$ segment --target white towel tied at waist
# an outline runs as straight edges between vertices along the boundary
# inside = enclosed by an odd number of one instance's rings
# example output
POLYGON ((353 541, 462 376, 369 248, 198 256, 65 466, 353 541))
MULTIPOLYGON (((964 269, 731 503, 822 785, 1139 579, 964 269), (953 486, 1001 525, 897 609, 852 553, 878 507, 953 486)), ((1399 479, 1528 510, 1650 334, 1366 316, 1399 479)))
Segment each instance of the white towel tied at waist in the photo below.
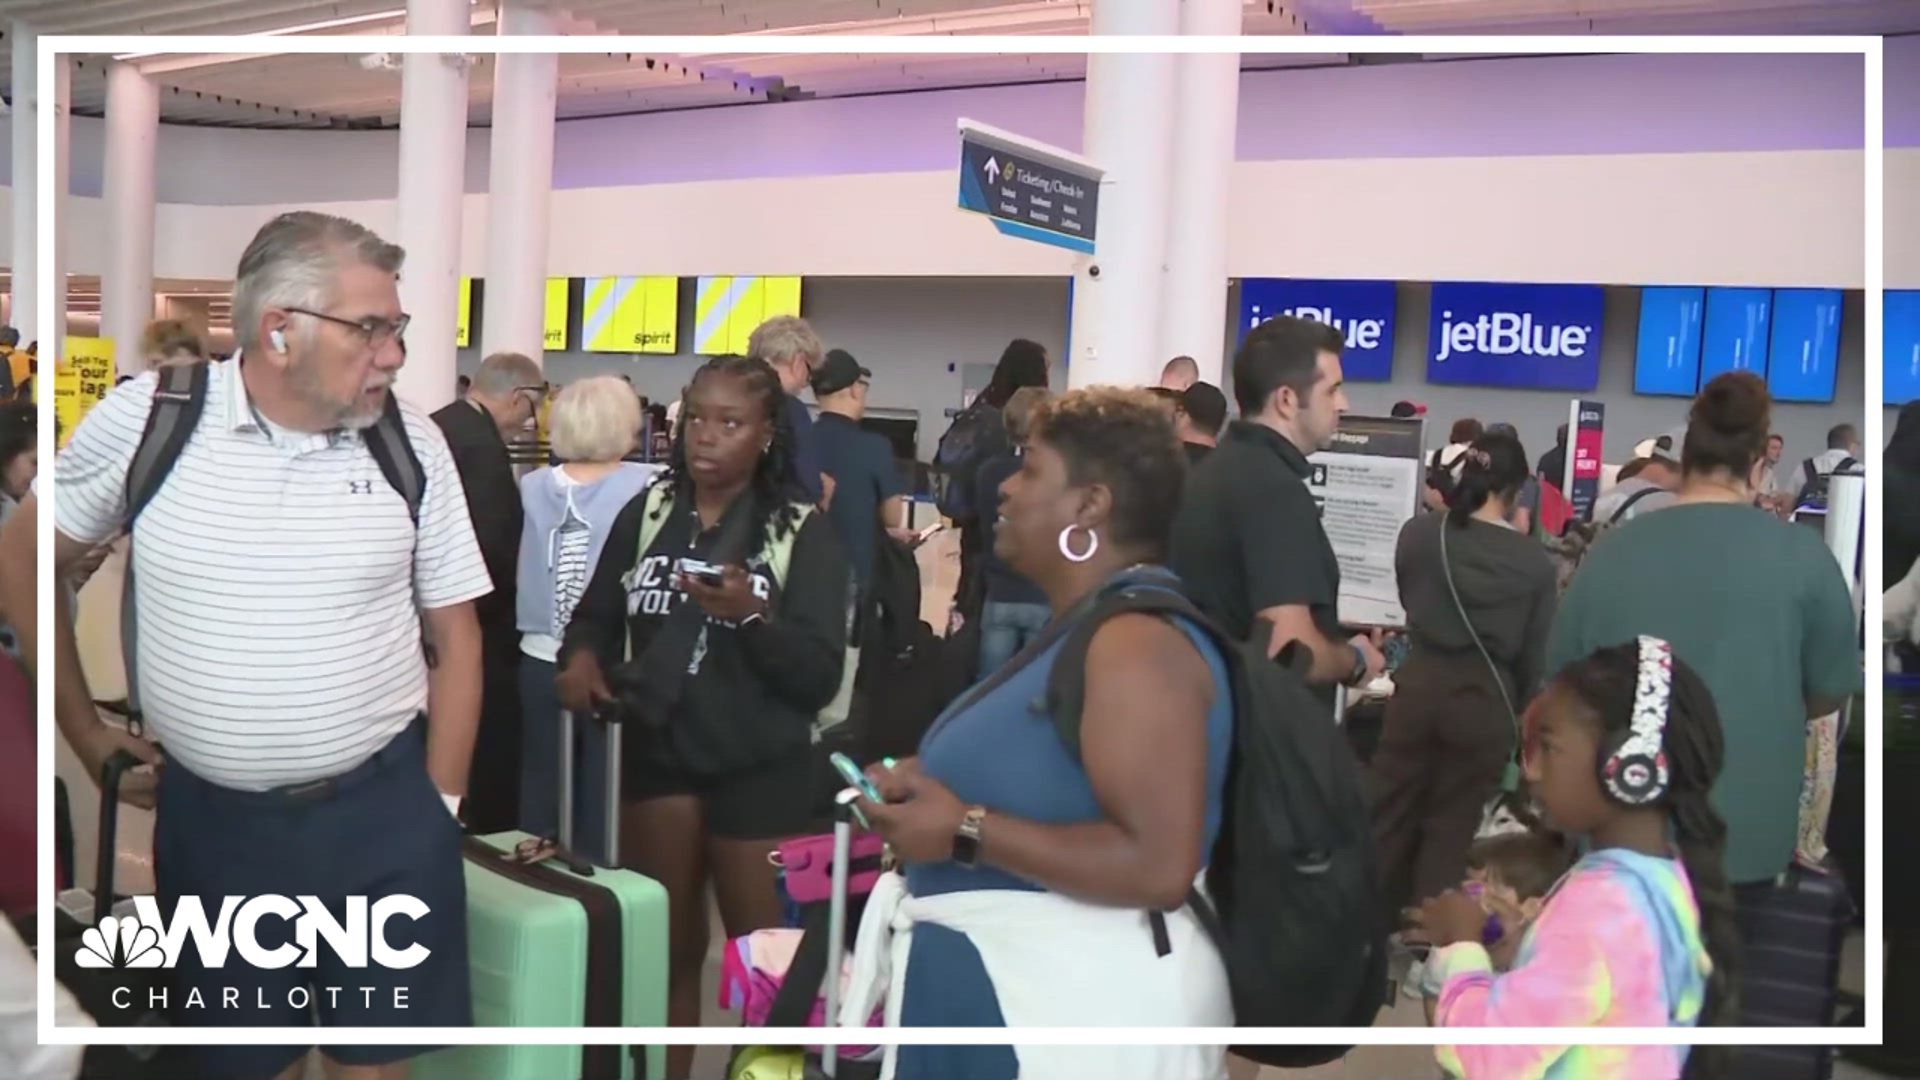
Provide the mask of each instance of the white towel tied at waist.
MULTIPOLYGON (((1142 911, 1092 905, 1046 891, 977 890, 926 897, 910 896, 898 872, 881 876, 868 901, 855 942, 854 967, 840 1022, 863 1026, 884 997, 886 1024, 899 1025, 908 957, 915 924, 933 923, 966 935, 978 949, 1008 1027, 1176 1026, 1227 1027, 1234 1021, 1226 972, 1216 949, 1190 909, 1165 914, 1171 951, 1158 957, 1148 915, 1142 911)), ((1026 1046, 1014 1045, 1022 1080, 1058 1080, 1096 1076, 1106 1080, 1221 1080, 1225 1077, 1224 1046, 1026 1046)), ((894 1079, 896 1049, 888 1046, 882 1080, 894 1079)))

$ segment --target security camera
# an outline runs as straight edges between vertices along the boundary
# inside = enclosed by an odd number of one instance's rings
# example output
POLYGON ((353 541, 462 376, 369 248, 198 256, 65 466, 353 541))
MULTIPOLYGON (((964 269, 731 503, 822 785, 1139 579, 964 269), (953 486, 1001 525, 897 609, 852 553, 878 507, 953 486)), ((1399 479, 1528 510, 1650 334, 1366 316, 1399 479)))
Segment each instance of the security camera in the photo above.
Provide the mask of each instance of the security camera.
POLYGON ((1101 274, 1101 267, 1097 264, 1090 264, 1087 271, 1090 278, 1098 278, 1101 274))

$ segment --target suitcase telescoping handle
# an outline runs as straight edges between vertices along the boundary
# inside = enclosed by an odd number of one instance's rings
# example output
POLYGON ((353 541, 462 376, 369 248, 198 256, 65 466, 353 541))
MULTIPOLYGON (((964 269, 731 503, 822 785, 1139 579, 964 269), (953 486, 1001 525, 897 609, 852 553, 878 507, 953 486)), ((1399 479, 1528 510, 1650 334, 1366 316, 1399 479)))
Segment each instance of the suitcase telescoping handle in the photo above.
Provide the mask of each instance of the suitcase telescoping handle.
POLYGON ((140 760, 127 750, 116 750, 103 762, 100 780, 101 799, 98 829, 98 847, 96 858, 94 920, 96 925, 111 914, 115 896, 114 884, 117 856, 117 828, 119 812, 119 789, 123 774, 140 764, 140 760))
MULTIPOLYGON (((845 953, 845 926, 849 901, 851 846, 854 803, 860 795, 857 789, 847 788, 836 795, 834 808, 833 855, 829 904, 826 972, 824 978, 824 1023, 829 1029, 840 1026, 841 967, 845 953)), ((822 1045, 822 1070, 829 1079, 837 1075, 838 1047, 830 1032, 822 1045)))
MULTIPOLYGON (((620 776, 622 757, 622 710, 610 710, 604 723, 607 730, 604 823, 605 849, 595 861, 600 865, 611 868, 619 865, 620 776)), ((575 851, 573 843, 573 818, 575 763, 574 713, 563 709, 560 713, 559 841, 564 848, 592 858, 592 854, 575 851)))

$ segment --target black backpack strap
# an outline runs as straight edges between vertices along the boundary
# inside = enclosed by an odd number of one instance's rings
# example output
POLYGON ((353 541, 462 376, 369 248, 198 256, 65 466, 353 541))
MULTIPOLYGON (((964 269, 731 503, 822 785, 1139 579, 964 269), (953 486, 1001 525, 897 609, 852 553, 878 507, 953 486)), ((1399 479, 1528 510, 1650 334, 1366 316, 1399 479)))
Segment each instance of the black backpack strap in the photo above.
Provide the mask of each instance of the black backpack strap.
MULTIPOLYGON (((201 420, 208 392, 210 364, 202 362, 160 368, 146 427, 129 465, 123 490, 125 503, 123 526, 130 534, 137 518, 163 486, 201 420)), ((130 552, 125 566, 121 605, 121 632, 129 731, 139 736, 144 726, 139 702, 137 596, 134 560, 130 552)))
MULTIPOLYGON (((830 964, 827 947, 830 911, 829 903, 819 902, 802 907, 802 938, 770 1006, 764 1027, 797 1028, 808 1026, 812 1010, 818 1000, 827 977, 838 974, 837 966, 830 964)), ((827 1017, 828 1026, 837 1026, 837 1018, 827 1017)))
POLYGON ((1643 489, 1629 496, 1609 517, 1606 524, 1610 526, 1618 523, 1637 502, 1646 497, 1665 490, 1657 486, 1643 489))
POLYGON ((167 366, 159 369, 152 405, 141 441, 129 465, 126 478, 124 525, 130 530, 134 521, 161 488, 195 430, 203 412, 208 389, 210 365, 201 362, 185 365, 167 366))
POLYGON ((1129 584, 1100 599, 1088 614, 1074 622, 1052 666, 1043 705, 1062 741, 1078 760, 1081 721, 1086 683, 1085 663, 1091 642, 1102 623, 1120 614, 1141 613, 1179 617, 1193 622, 1208 632, 1222 652, 1223 658, 1230 666, 1234 658, 1228 646, 1232 639, 1172 585, 1129 584))
MULTIPOLYGON (((405 500, 417 534, 426 486, 424 468, 415 452, 406 430, 405 421, 397 396, 389 392, 384 410, 376 423, 362 432, 366 445, 387 482, 405 500)), ((437 667, 438 655, 424 616, 421 620, 421 639, 424 658, 429 670, 437 667)))
POLYGON ((411 444, 397 396, 390 393, 384 410, 378 421, 363 432, 367 445, 387 482, 405 501, 417 530, 424 501, 426 483, 423 467, 411 444))

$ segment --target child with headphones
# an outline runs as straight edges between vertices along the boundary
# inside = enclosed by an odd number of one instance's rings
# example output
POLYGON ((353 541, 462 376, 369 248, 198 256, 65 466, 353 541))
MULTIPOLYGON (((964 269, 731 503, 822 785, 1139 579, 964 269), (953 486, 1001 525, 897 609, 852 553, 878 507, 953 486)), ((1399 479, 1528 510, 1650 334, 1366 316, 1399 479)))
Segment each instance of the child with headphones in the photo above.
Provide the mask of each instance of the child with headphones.
MULTIPOLYGON (((1433 1020, 1441 1027, 1693 1026, 1734 1022, 1737 932, 1722 860, 1726 827, 1708 799, 1723 760, 1722 734, 1714 702, 1703 681, 1660 640, 1642 636, 1637 642, 1599 650, 1560 673, 1526 713, 1523 738, 1525 774, 1549 826, 1581 841, 1586 852, 1548 894, 1538 916, 1523 930, 1486 944, 1487 912, 1479 898, 1455 890, 1425 902, 1414 919, 1434 948, 1428 985, 1438 987, 1433 1020)), ((1452 1046, 1436 1052, 1449 1075, 1474 1080, 1529 1076, 1552 1080, 1670 1080, 1717 1075, 1725 1048, 1669 1046, 1452 1046)))

